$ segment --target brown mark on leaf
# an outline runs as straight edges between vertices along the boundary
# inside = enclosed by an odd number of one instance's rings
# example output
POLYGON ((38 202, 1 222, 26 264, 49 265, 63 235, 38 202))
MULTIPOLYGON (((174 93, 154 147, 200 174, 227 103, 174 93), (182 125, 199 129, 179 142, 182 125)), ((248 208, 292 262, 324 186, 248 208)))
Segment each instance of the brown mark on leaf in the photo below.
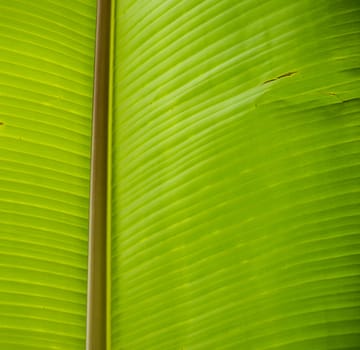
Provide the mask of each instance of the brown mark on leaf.
POLYGON ((334 97, 338 99, 342 102, 344 101, 339 97, 340 96, 336 93, 331 91, 330 92, 326 92, 326 94, 334 97))
POLYGON ((4 124, 5 123, 0 121, 0 126, 3 126, 4 124))
POLYGON ((265 84, 278 80, 275 78, 273 79, 268 80, 264 82, 262 83, 265 84))
POLYGON ((289 77, 294 75, 298 72, 296 71, 291 71, 286 73, 285 73, 278 76, 274 78, 267 80, 264 82, 262 83, 265 84, 278 80, 282 78, 289 77))
POLYGON ((286 77, 289 77, 297 73, 297 71, 290 71, 292 72, 288 72, 281 75, 276 78, 278 79, 286 77))

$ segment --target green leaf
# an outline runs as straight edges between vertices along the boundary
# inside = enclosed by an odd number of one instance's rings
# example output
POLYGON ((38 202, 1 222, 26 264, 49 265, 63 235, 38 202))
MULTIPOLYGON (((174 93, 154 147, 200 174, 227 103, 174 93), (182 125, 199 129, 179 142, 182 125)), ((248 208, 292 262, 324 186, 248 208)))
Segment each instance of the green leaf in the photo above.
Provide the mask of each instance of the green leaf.
POLYGON ((315 1, 234 1, 125 1, 116 2, 115 22, 112 222, 112 349, 280 349, 285 350, 356 349, 360 348, 360 272, 359 268, 360 238, 359 154, 360 70, 360 2, 348 0, 315 1))
POLYGON ((15 0, 0 2, 0 348, 5 350, 20 349, 85 349, 88 228, 89 174, 95 31, 96 1, 15 0))

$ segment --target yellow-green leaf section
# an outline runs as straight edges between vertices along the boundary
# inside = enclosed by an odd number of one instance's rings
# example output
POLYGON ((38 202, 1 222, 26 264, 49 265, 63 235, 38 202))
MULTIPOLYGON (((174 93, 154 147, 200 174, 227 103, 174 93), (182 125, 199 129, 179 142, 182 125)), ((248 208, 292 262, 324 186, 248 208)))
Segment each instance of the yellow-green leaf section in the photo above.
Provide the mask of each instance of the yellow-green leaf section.
POLYGON ((351 350, 360 349, 360 128, 360 2, 352 0, 288 1, 223 0, 147 1, 122 0, 116 3, 115 17, 114 90, 112 216, 112 348, 125 350, 162 349, 326 350, 331 349, 351 350))
POLYGON ((49 349, 79 350, 85 347, 89 181, 91 125, 96 9, 96 0, 34 0, 0 1, 0 349, 6 350, 49 349))

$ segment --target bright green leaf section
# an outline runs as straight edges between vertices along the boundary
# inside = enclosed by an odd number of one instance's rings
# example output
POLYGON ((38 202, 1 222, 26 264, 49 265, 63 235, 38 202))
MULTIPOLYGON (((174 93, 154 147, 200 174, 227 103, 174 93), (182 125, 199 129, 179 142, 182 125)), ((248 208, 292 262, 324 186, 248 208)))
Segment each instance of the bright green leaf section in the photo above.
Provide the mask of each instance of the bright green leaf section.
POLYGON ((170 349, 318 350, 329 349, 360 349, 360 110, 360 2, 351 0, 297 1, 279 0, 265 1, 241 0, 129 1, 117 1, 115 40, 113 153, 113 226, 112 335, 113 349, 131 350, 170 349))
POLYGON ((88 213, 90 148, 96 6, 96 1, 74 0, 59 1, 53 0, 14 0, 0 2, 0 350, 35 349, 57 349, 72 350, 85 348, 88 213))

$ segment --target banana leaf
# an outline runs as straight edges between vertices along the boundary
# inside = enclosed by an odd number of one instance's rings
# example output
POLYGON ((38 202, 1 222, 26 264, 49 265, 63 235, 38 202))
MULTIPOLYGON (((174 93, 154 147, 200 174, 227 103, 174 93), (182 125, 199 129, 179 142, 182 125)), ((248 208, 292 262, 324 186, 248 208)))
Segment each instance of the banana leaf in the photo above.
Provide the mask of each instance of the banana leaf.
MULTIPOLYGON (((107 344, 95 350, 141 349, 350 350, 360 349, 360 44, 360 2, 353 0, 288 1, 282 0, 192 0, 176 1, 112 0, 109 120, 108 247, 107 263, 108 309, 103 311, 108 330, 107 344)), ((86 342, 89 224, 91 138, 96 28, 97 0, 17 0, 0 2, 0 350, 32 349, 92 349, 86 342)))
POLYGON ((116 2, 114 52, 112 228, 112 349, 222 349, 291 350, 360 349, 360 237, 359 233, 360 215, 360 147, 360 80, 360 4, 356 1, 285 1, 281 0, 263 1, 124 1, 116 2))

